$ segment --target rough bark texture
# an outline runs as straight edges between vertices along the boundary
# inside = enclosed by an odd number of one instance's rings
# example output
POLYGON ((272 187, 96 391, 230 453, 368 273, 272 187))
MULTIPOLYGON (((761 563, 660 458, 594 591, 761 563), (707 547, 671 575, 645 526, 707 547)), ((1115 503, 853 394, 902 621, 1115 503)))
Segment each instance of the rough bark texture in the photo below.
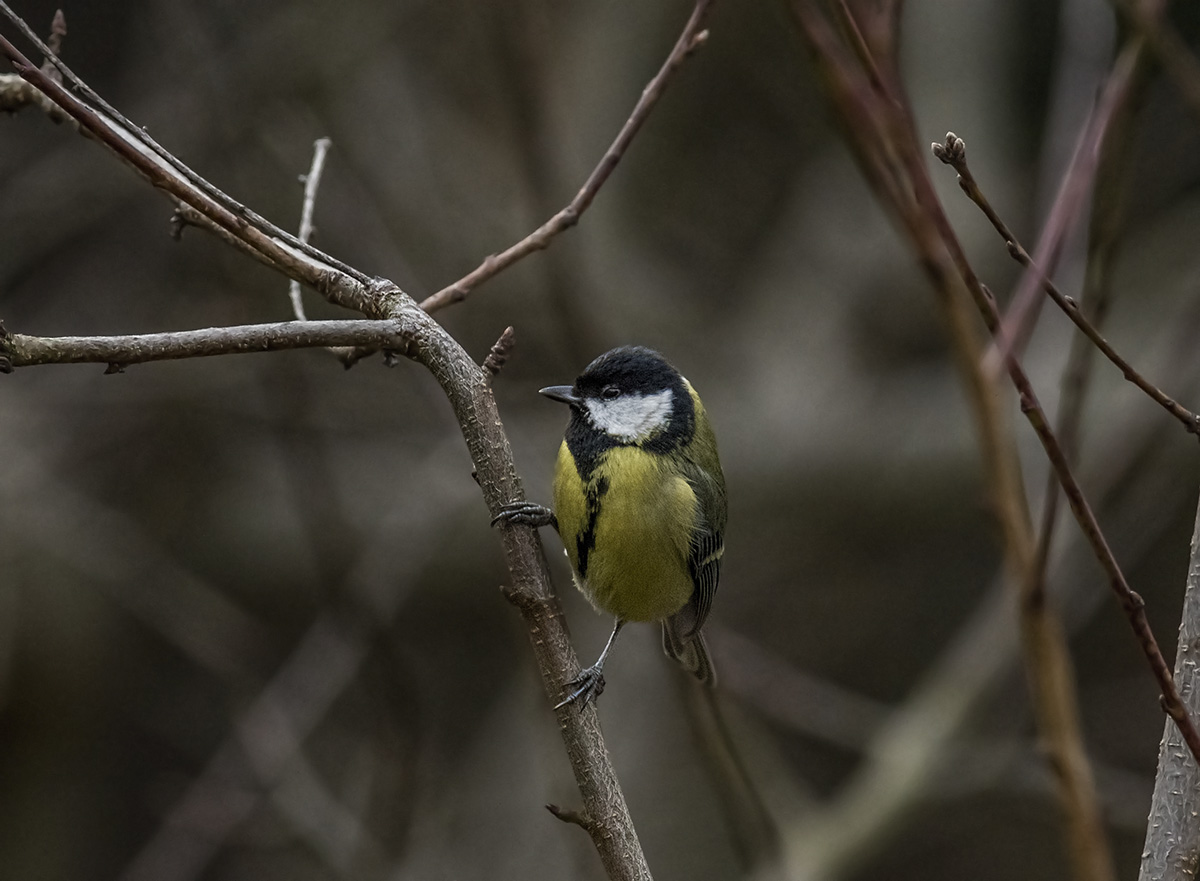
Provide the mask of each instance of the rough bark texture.
MULTIPOLYGON (((1189 754, 1178 728, 1171 719, 1167 719, 1159 753, 1158 769, 1150 812, 1140 875, 1141 881, 1193 881, 1200 866, 1200 770, 1189 754)), ((1200 709, 1200 675, 1197 670, 1197 661, 1200 656, 1200 509, 1191 545, 1191 553, 1174 675, 1182 701, 1193 717, 1200 709)))

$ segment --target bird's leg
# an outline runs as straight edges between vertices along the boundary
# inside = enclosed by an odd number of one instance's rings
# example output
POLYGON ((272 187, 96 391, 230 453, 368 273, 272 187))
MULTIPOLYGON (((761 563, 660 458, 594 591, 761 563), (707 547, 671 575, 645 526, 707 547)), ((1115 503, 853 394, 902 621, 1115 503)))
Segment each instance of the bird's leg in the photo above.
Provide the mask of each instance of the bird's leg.
POLYGON ((558 529, 557 519, 553 511, 546 506, 531 502, 524 501, 510 503, 503 506, 498 513, 491 521, 492 527, 502 522, 527 526, 535 528, 550 525, 558 529))
POLYGON ((601 695, 605 686, 603 671, 604 664, 618 634, 625 622, 618 618, 615 622, 613 630, 602 652, 594 664, 581 670, 579 674, 567 683, 566 687, 572 690, 568 696, 555 706, 555 710, 578 700, 581 708, 601 695))

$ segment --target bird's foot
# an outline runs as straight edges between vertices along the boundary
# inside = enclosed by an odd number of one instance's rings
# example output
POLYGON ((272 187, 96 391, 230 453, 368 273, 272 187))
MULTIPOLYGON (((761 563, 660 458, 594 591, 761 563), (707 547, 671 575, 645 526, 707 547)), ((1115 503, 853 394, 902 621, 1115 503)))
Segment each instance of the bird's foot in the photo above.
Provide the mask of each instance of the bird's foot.
POLYGON ((567 705, 578 701, 581 710, 588 703, 597 699, 603 692, 605 685, 605 681, 602 671, 602 665, 594 665, 583 669, 576 677, 565 684, 565 688, 569 690, 568 696, 554 707, 555 711, 567 705))
POLYGON ((546 506, 531 502, 515 502, 504 505, 499 512, 491 521, 491 525, 495 526, 502 522, 536 528, 551 525, 557 529, 557 520, 553 511, 546 506))

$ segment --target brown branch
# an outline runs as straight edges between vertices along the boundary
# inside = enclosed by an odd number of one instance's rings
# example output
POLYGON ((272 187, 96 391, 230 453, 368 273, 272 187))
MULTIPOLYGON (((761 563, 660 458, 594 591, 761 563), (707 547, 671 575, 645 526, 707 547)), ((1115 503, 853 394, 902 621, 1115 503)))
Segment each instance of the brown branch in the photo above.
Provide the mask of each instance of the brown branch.
POLYGON ((14 368, 51 364, 100 363, 122 367, 134 363, 304 348, 342 346, 402 347, 412 331, 394 320, 335 320, 331 321, 295 321, 134 335, 75 337, 41 337, 8 333, 0 323, 0 373, 11 373, 14 368))
MULTIPOLYGON (((46 56, 46 60, 58 71, 59 78, 47 77, 58 83, 64 78, 82 98, 81 106, 91 105, 94 111, 107 117, 106 123, 123 137, 142 147, 146 153, 168 167, 192 188, 265 236, 282 241, 306 256, 326 264, 363 283, 371 281, 369 276, 298 239, 295 235, 273 224, 205 179, 154 140, 145 129, 129 120, 98 94, 70 69, 4 1, 0 0, 0 12, 11 21, 18 30, 46 56)), ((5 40, 1 51, 17 66, 24 58, 5 40)), ((52 95, 52 100, 65 110, 60 100, 52 95)), ((18 71, 27 81, 32 78, 18 71)))
MULTIPOLYGON (((1079 299, 1080 311, 1098 333, 1107 315, 1112 299, 1112 270, 1124 221, 1125 203, 1129 186, 1135 132, 1133 120, 1145 82, 1149 59, 1145 52, 1139 54, 1133 84, 1120 103, 1103 141, 1095 191, 1092 199, 1086 267, 1079 299)), ((1068 461, 1077 461, 1085 396, 1095 361, 1088 335, 1076 334, 1072 339, 1060 384, 1061 394, 1054 428, 1068 461)), ((1037 541, 1036 578, 1030 589, 1035 599, 1044 594, 1052 541, 1058 520, 1060 489, 1056 473, 1049 468, 1037 541)), ((1012 235, 988 204, 985 212, 1007 242, 1012 235)))
POLYGON ((664 91, 669 79, 688 57, 707 40, 707 33, 701 26, 711 7, 713 0, 698 0, 681 34, 661 68, 648 84, 614 141, 571 202, 533 232, 501 253, 489 256, 473 271, 422 301, 421 307, 431 313, 447 306, 464 300, 472 290, 502 271, 535 251, 545 249, 557 235, 574 226, 610 176, 664 91))
MULTIPOLYGON (((916 144, 914 127, 900 80, 894 40, 895 20, 890 18, 890 29, 877 33, 875 43, 884 53, 881 64, 870 52, 846 6, 839 5, 858 64, 835 38, 817 2, 793 0, 792 10, 815 58, 856 154, 880 200, 896 214, 939 297, 975 409, 990 487, 1005 539, 1006 559, 1023 592, 1020 619, 1027 668, 1040 731, 1051 754, 1068 828, 1072 865, 1078 878, 1115 878, 1093 780, 1082 740, 1069 654, 1059 623, 1044 602, 1032 602, 1036 574, 1032 528, 1011 436, 997 411, 992 371, 981 371, 971 352, 978 349, 973 326, 966 324, 961 305, 968 292, 994 334, 1000 322, 993 298, 976 276, 936 196, 916 144)), ((1006 362, 1036 428, 1039 411, 1025 375, 1014 359, 1006 362)), ((1069 472, 1060 472, 1060 479, 1074 487, 1074 503, 1083 501, 1069 472)), ((1052 442, 1053 434, 1038 431, 1045 445, 1052 442)), ((1065 464, 1051 455, 1058 468, 1065 464)))
POLYGON ((482 365, 489 379, 498 375, 507 361, 515 342, 515 329, 510 325, 502 333, 495 344, 491 348, 482 365))
MULTIPOLYGON (((1022 410, 1033 427, 1058 477, 1078 522, 1103 568, 1160 687, 1164 709, 1179 725, 1192 753, 1200 762, 1200 734, 1179 701, 1179 694, 1144 614, 1144 603, 1128 584, 1066 460, 1024 370, 1010 353, 1006 358, 1006 367, 1020 398, 1022 410)), ((920 211, 901 214, 912 224, 913 239, 926 269, 939 287, 946 282, 940 256, 922 234, 924 224, 932 224, 979 308, 986 327, 996 336, 1002 323, 994 298, 980 282, 970 266, 937 199, 923 164, 916 154, 910 113, 892 109, 903 106, 898 101, 881 99, 865 104, 854 117, 860 116, 863 109, 876 117, 867 133, 901 156, 920 211)), ((1106 121, 1099 128, 1102 133, 1132 77, 1136 53, 1126 48, 1116 60, 1096 116, 1106 121)), ((807 37, 814 28, 818 13, 808 7, 811 0, 793 0, 793 7, 807 37)), ((837 58, 828 67, 841 80, 856 76, 861 83, 867 79, 861 71, 847 71, 837 58)), ((861 99, 864 89, 853 90, 844 86, 841 92, 861 99)))
MULTIPOLYGON (((1034 270, 1032 276, 1041 280, 1041 287, 1079 329, 1122 373, 1125 379, 1131 382, 1183 424, 1191 434, 1200 434, 1200 417, 1185 408, 1146 379, 1110 345, 1099 331, 1086 317, 1075 300, 1063 294, 1044 272, 1034 270)), ((934 156, 955 169, 958 174, 960 187, 985 214, 1006 242, 1008 251, 1013 258, 1027 268, 1034 267, 1032 258, 996 213, 979 187, 967 164, 964 141, 951 132, 947 134, 945 144, 934 144, 934 156)))
POLYGON ((1053 271, 1067 236, 1075 224, 1085 199, 1091 190, 1099 160, 1100 148, 1111 122, 1132 86, 1141 47, 1140 40, 1125 44, 1118 56, 1076 145, 1070 165, 1062 181, 1030 263, 1019 282, 1006 314, 993 333, 995 338, 987 356, 990 373, 998 371, 1010 353, 1020 356, 1031 333, 1038 314, 1037 292, 1053 271))
MULTIPOLYGON (((59 107, 42 92, 16 74, 0 74, 0 111, 14 113, 26 107, 38 107, 55 123, 60 123, 71 119, 59 107)), ((65 19, 61 10, 57 10, 51 25, 51 34, 45 47, 46 59, 42 67, 43 72, 61 82, 61 74, 52 65, 52 59, 56 60, 61 47, 62 37, 66 35, 65 19)))

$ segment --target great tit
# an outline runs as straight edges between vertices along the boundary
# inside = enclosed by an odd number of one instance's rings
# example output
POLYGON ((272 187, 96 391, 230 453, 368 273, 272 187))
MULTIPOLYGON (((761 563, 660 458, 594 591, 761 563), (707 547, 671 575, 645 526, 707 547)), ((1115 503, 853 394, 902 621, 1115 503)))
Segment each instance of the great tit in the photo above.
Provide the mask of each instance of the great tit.
POLYGON ((571 385, 542 388, 539 393, 568 405, 572 414, 557 458, 553 485, 554 511, 533 503, 508 504, 496 519, 536 526, 554 525, 563 541, 578 587, 597 609, 615 616, 613 632, 598 659, 567 684, 568 694, 556 708, 578 700, 581 706, 601 695, 604 687, 603 667, 619 631, 627 621, 661 621, 664 651, 705 684, 715 684, 715 672, 701 631, 718 585, 727 510, 726 492, 715 437, 700 399, 690 383, 655 350, 628 345, 597 357, 571 385))

